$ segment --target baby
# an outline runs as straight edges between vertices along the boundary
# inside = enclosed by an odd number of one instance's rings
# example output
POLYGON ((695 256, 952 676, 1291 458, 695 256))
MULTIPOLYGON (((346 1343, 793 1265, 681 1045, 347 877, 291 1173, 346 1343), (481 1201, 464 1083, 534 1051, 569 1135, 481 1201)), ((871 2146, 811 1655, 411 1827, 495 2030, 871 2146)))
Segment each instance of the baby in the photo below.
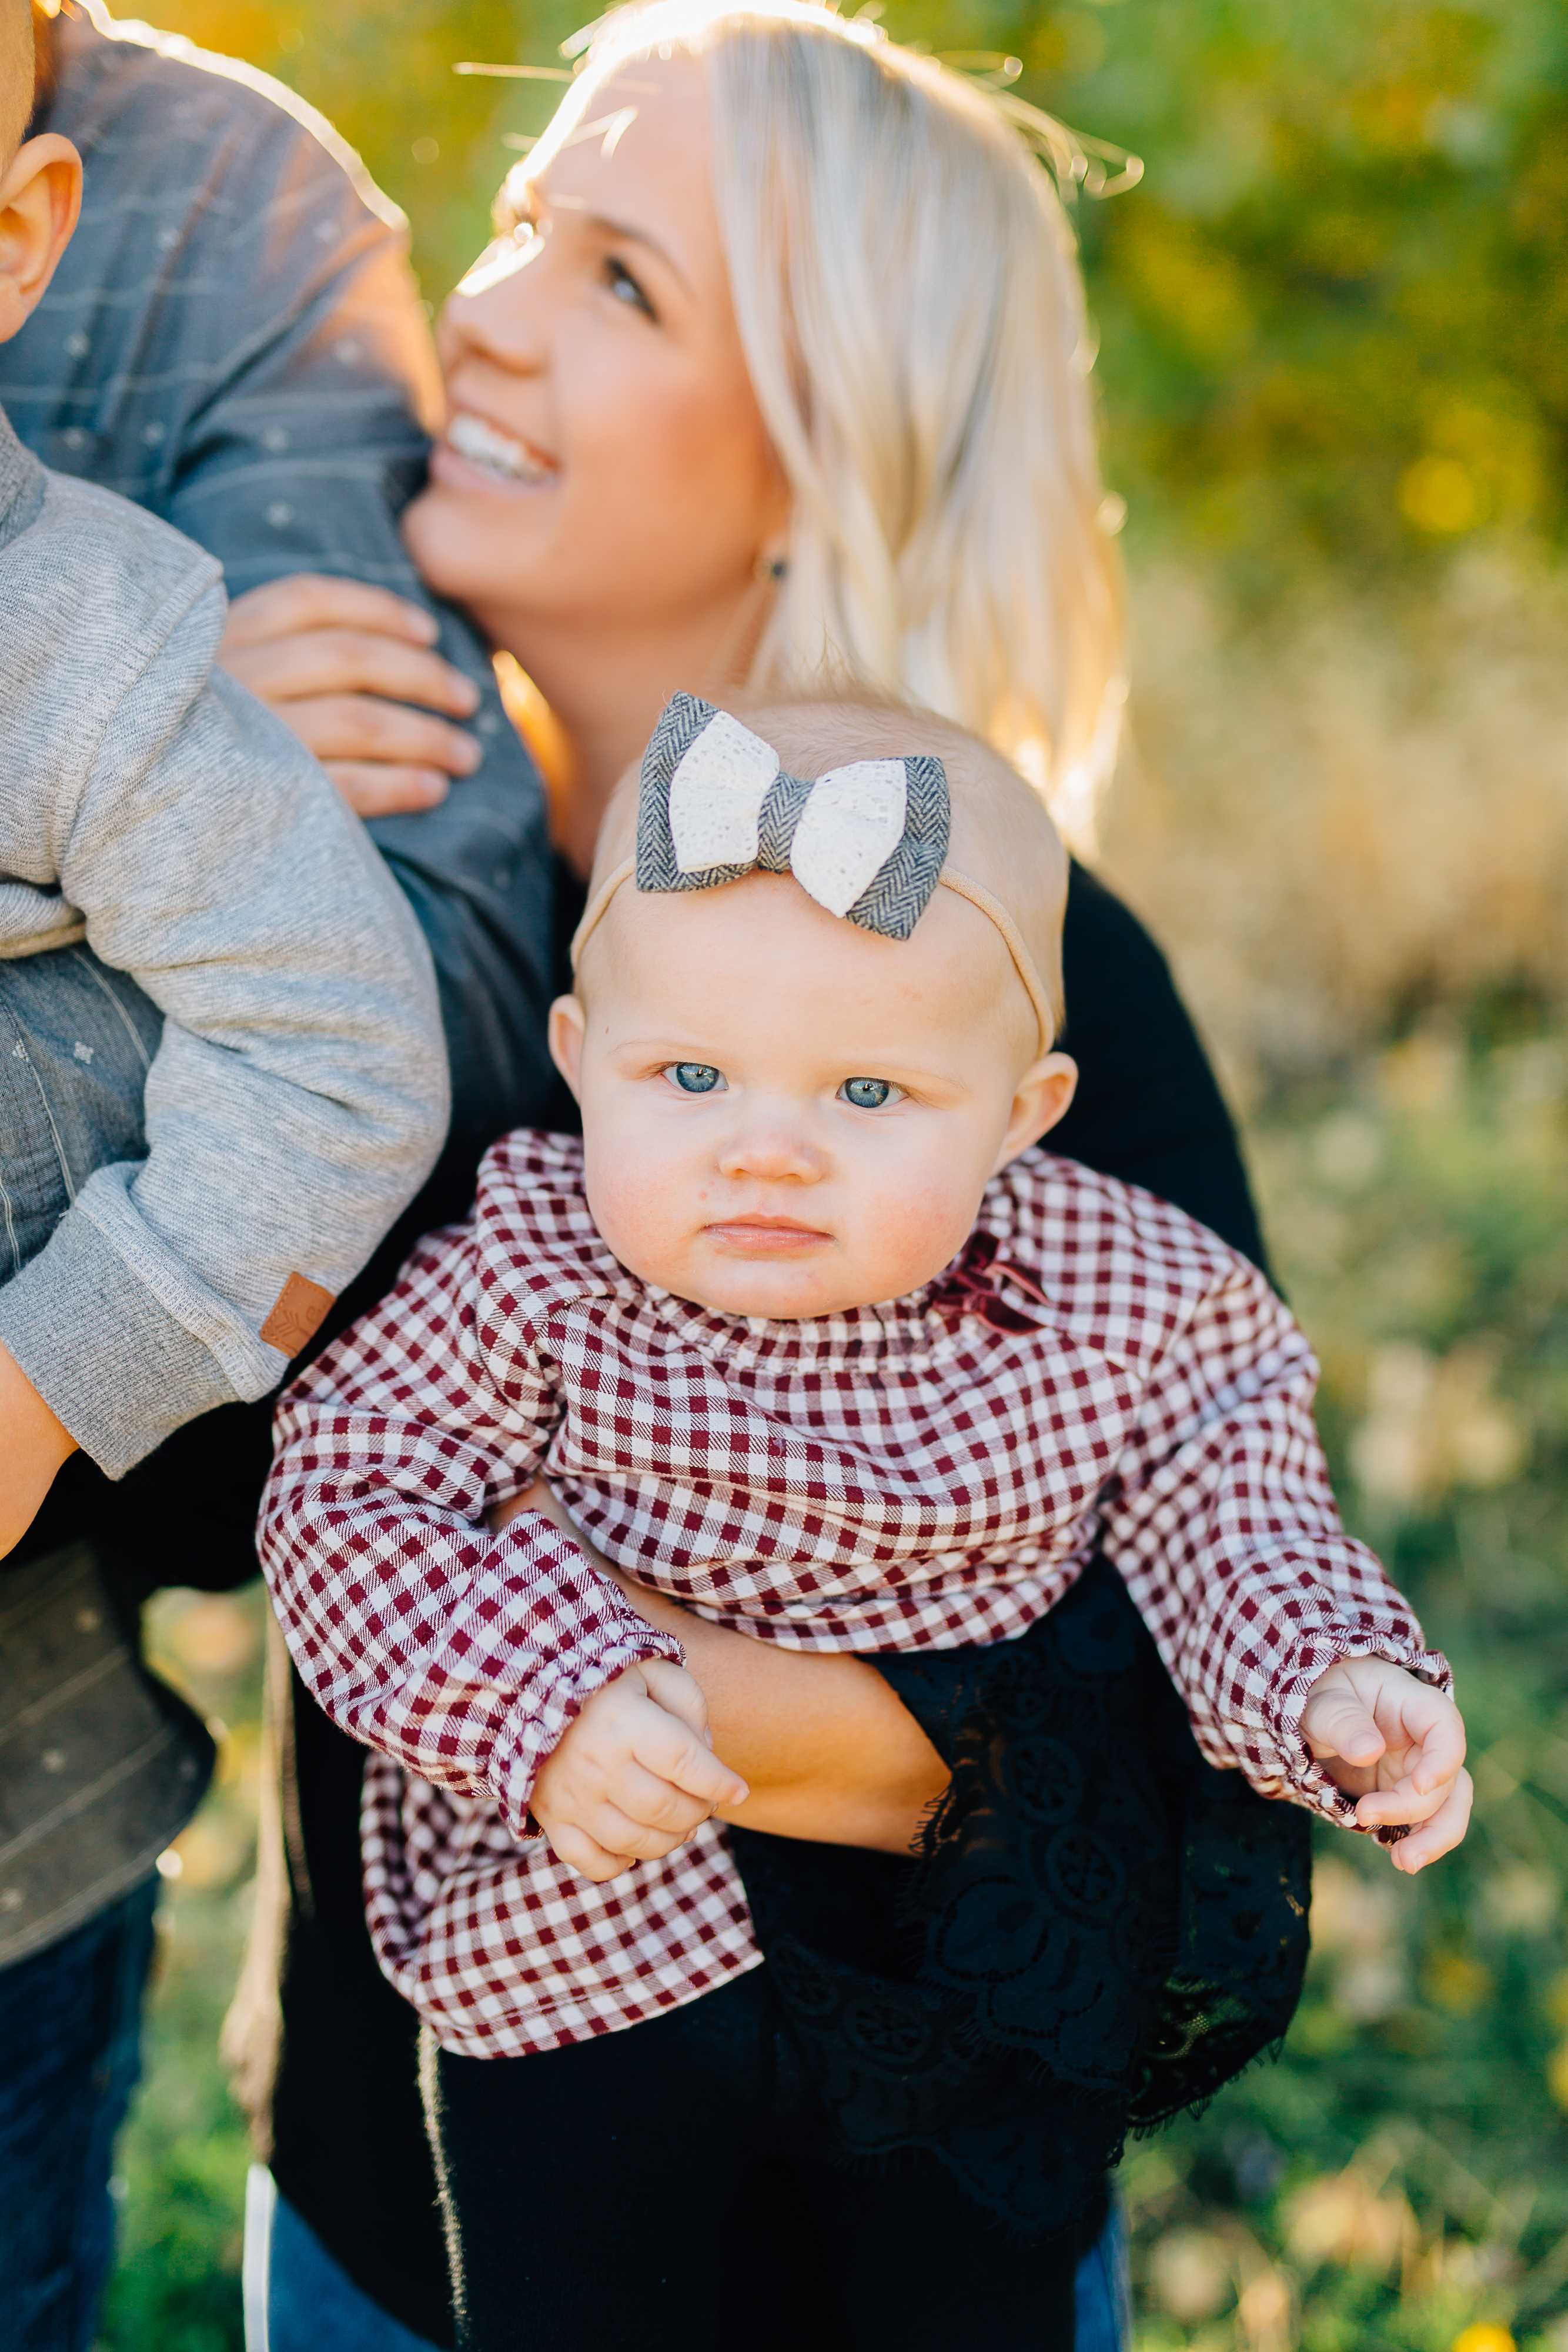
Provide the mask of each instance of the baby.
POLYGON ((1341 1529, 1310 1414, 1315 1371, 1305 1340, 1257 1271, 1177 1210, 1037 1148, 1072 1096, 1074 1066, 1057 1050, 1065 858, 1039 800, 998 756, 925 713, 810 704, 736 719, 679 695, 608 814, 569 995, 552 1009, 552 1052, 581 1106, 583 1139, 515 1134, 486 1163, 473 1223, 426 1241, 391 1298, 323 1355, 284 1400, 262 1558, 295 1659, 322 1706, 380 1754, 368 1777, 364 1837, 371 1927, 384 1969, 455 2053, 516 2056, 635 2023, 754 1966, 758 1948, 719 1815, 745 1822, 747 1789, 714 1756, 662 1601, 641 1613, 622 1576, 754 1638, 809 1650, 883 1653, 1017 1638, 1069 1592, 1097 1543, 1126 1580, 1212 1762, 1360 1828, 1402 1831, 1395 1864, 1416 1870, 1462 1836, 1469 1800, 1448 1672, 1371 1555, 1341 1529), (606 1574, 540 1510, 502 1511, 541 1474, 611 1566, 606 1574))

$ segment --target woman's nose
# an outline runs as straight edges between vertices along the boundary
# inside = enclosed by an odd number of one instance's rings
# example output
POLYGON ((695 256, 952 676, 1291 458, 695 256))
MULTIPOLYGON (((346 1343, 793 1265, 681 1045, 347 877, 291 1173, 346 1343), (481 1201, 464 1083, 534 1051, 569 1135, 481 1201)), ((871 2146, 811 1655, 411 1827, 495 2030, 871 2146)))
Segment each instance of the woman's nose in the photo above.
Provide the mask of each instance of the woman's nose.
POLYGON ((545 310, 547 307, 546 270, 541 268, 543 240, 502 238, 487 251, 454 290, 443 310, 439 337, 440 357, 447 373, 465 356, 478 356, 513 373, 536 374, 546 363, 545 310))

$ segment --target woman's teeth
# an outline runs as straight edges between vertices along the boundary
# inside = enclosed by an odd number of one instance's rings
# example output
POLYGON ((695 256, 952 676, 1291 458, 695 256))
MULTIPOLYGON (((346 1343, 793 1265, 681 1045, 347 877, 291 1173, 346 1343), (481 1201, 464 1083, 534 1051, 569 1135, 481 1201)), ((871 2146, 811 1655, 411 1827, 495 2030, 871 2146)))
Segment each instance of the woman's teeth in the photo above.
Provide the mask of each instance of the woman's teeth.
POLYGON ((468 461, 505 479, 533 484, 542 484, 550 478, 550 469, 535 459, 521 443, 502 433, 482 418, 461 412, 451 418, 445 436, 451 446, 468 461))

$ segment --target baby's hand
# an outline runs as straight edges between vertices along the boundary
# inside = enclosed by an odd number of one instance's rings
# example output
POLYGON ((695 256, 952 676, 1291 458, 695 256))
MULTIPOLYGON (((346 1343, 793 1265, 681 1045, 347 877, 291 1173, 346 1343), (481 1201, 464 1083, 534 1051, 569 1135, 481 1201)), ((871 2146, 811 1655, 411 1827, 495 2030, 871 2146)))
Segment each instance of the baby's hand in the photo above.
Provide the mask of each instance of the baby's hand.
POLYGON ((733 1808, 749 1796, 747 1785, 710 1752, 704 1694, 693 1676, 669 1661, 649 1660, 604 1685, 586 1702, 536 1777, 529 1808, 559 1858, 589 1878, 601 1882, 620 1874, 635 1859, 659 1859, 684 1843, 719 1805, 733 1808))
POLYGON ((1358 1798, 1355 1820, 1364 1830, 1419 1823, 1389 1850, 1395 1867, 1412 1874, 1460 1843, 1468 1827, 1473 1793, 1470 1777, 1463 1769, 1466 1743, 1462 1719, 1451 1698, 1384 1660, 1363 1658, 1339 1661, 1313 1685, 1301 1717, 1301 1734, 1336 1787, 1358 1798))

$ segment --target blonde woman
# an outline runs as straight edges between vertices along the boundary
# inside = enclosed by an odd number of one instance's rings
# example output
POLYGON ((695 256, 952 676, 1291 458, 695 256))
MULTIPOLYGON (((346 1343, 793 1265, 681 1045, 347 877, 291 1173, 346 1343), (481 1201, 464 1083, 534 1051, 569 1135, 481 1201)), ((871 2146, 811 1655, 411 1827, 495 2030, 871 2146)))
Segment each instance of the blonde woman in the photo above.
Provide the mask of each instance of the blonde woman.
MULTIPOLYGON (((553 126, 502 193, 499 234, 447 305, 441 330, 448 416, 403 533, 425 582, 511 659, 514 702, 547 775, 567 891, 586 873, 605 796, 675 687, 722 698, 837 682, 925 704, 993 738, 1058 800, 1086 796, 1111 753, 1124 687, 1119 583, 1097 476, 1081 285, 1053 183, 1006 102, 855 23, 789 0, 730 10, 684 1, 603 19, 553 126)), ((476 2063, 466 2122, 444 2127, 445 2191, 464 2344, 778 2344, 1064 2346, 1073 2341, 1074 2266, 1106 2208, 1092 2194, 1078 2231, 1009 2237, 929 2147, 908 2146, 891 2172, 831 2178, 800 2155, 815 2099, 766 1969, 648 2024, 526 2060, 476 2063)), ((310 2338, 287 2319, 347 2273, 388 2313, 437 2333, 408 2280, 418 2248, 376 2225, 382 2181, 402 2211, 423 2151, 382 2125, 388 2080, 412 2065, 412 2022, 370 1969, 355 1889, 355 1757, 296 1692, 293 1936, 276 2121, 272 2352, 310 2338)), ((865 1663, 772 1650, 692 1620, 686 1644, 723 1753, 756 1792, 746 1818, 814 1902, 833 1901, 861 1963, 894 1973, 898 1861, 947 1770, 884 1675, 865 1663)), ((1071 1041, 1084 1083, 1057 1147, 1160 1191, 1257 1255, 1259 1242, 1228 1120, 1156 952, 1124 909, 1075 870, 1067 935, 1071 1041)), ((320 578, 283 580, 238 600, 226 659, 286 716, 365 806, 424 805, 473 763, 416 617, 375 587, 320 578)), ((1118 2324, 1091 2258, 1077 2290, 1079 2344, 1113 2345, 1118 2324)))

